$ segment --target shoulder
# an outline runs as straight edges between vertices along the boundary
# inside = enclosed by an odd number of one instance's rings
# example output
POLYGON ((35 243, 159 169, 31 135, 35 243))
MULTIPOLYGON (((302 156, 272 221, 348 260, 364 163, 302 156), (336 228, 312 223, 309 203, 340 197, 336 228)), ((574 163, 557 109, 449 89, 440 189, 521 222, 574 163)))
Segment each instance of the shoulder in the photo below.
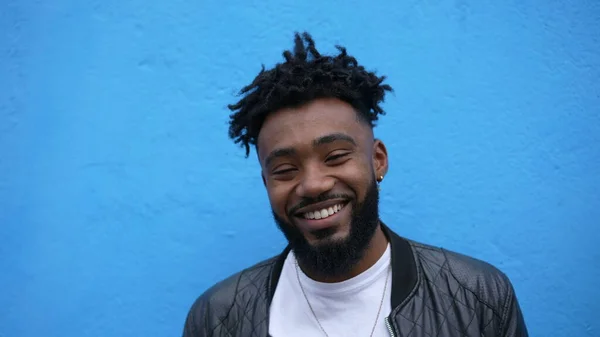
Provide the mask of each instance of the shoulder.
POLYGON ((420 267, 420 271, 423 277, 434 283, 442 282, 451 288, 454 293, 459 287, 473 295, 480 302, 491 308, 495 313, 499 315, 506 303, 513 294, 512 284, 506 274, 493 265, 485 261, 453 251, 416 242, 410 242, 414 252, 416 261, 420 267))
POLYGON ((234 301, 235 297, 249 293, 256 292, 256 286, 261 285, 267 281, 271 270, 277 258, 270 258, 238 272, 218 282, 209 288, 197 298, 192 307, 193 308, 202 306, 205 303, 209 302, 213 308, 223 308, 228 306, 234 301))
POLYGON ((202 293, 193 303, 189 311, 186 319, 184 336, 193 336, 200 335, 200 331, 207 329, 210 330, 215 329, 215 325, 224 321, 240 300, 247 301, 258 296, 266 296, 266 286, 272 269, 277 259, 275 256, 231 275, 215 284, 202 293))

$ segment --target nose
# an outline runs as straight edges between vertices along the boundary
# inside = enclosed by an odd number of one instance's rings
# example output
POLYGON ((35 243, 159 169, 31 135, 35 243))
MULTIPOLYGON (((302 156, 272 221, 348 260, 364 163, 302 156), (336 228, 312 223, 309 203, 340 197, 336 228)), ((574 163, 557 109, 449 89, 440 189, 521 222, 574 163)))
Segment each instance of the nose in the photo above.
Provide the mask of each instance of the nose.
POLYGON ((309 168, 304 170, 300 183, 297 187, 297 192, 298 196, 305 198, 315 198, 330 190, 334 187, 335 183, 335 179, 325 174, 320 169, 316 168, 309 168))

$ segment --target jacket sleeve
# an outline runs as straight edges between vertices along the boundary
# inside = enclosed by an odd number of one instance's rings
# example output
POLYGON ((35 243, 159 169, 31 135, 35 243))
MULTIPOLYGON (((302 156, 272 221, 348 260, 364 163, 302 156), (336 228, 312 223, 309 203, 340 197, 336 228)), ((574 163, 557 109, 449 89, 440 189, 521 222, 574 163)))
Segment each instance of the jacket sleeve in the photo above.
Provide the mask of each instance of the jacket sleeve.
POLYGON ((501 331, 500 337, 529 337, 528 333, 522 312, 513 287, 509 280, 508 282, 508 289, 503 312, 501 331))
POLYGON ((211 336, 208 329, 207 324, 208 302, 200 297, 193 305, 189 311, 184 324, 184 327, 182 337, 207 337, 211 336))

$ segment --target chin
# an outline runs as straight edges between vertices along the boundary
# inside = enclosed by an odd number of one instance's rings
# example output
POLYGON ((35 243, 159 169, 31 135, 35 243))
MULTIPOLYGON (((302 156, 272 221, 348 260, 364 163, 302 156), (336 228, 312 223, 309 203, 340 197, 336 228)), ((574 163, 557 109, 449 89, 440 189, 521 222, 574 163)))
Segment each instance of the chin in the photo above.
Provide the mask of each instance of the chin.
POLYGON ((334 226, 310 233, 310 238, 305 237, 311 246, 315 247, 319 247, 324 245, 333 244, 342 244, 348 241, 350 233, 348 226, 334 226))
POLYGON ((337 276, 343 275, 359 262, 368 248, 372 238, 379 224, 378 211, 378 192, 375 179, 371 185, 363 202, 351 204, 351 214, 342 221, 327 227, 318 229, 308 232, 301 230, 296 222, 289 218, 280 217, 273 211, 275 222, 287 239, 299 262, 305 267, 322 275, 337 276))

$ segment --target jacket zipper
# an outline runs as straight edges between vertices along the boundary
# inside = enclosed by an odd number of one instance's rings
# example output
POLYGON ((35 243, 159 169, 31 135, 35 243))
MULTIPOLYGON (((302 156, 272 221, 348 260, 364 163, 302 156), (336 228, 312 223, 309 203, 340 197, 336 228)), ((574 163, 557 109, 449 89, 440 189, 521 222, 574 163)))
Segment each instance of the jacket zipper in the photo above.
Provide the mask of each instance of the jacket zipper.
POLYGON ((385 317, 385 319, 384 320, 389 332, 391 337, 395 337, 395 335, 393 329, 389 320, 389 317, 385 317))

